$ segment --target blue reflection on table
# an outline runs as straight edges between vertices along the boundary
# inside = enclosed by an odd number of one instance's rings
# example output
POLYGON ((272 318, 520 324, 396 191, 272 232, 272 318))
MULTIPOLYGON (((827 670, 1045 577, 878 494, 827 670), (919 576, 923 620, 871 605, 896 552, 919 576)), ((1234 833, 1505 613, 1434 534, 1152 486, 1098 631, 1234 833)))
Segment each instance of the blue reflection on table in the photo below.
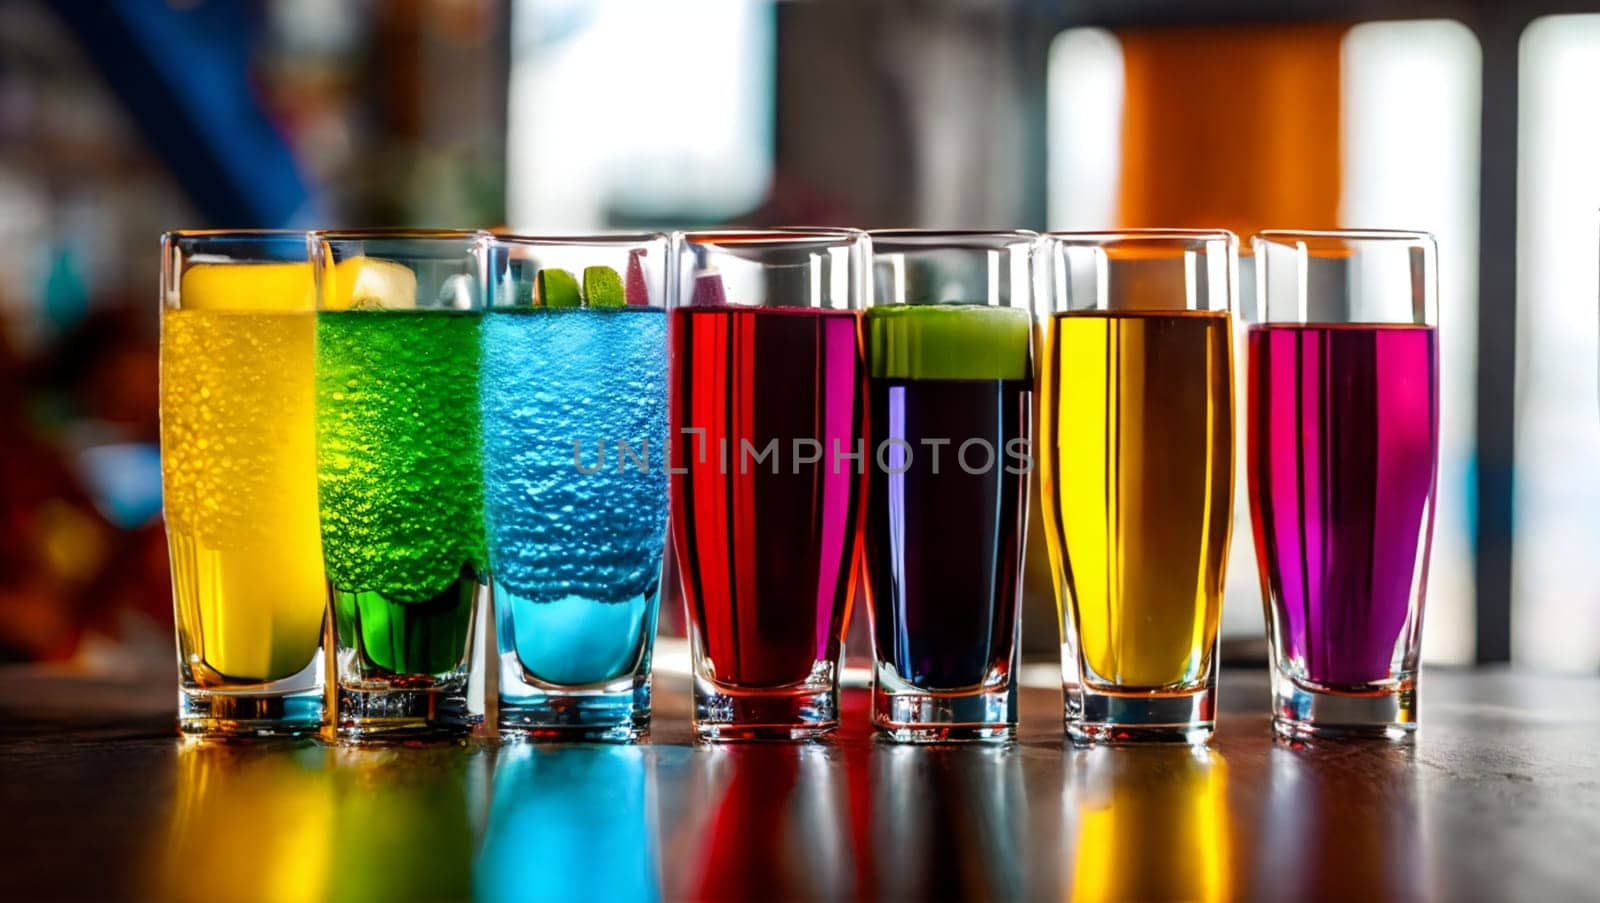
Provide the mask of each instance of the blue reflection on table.
POLYGON ((501 748, 496 766, 490 820, 475 868, 475 897, 480 900, 584 900, 653 901, 660 898, 660 880, 650 815, 651 775, 645 748, 624 746, 548 746, 518 745, 501 748))

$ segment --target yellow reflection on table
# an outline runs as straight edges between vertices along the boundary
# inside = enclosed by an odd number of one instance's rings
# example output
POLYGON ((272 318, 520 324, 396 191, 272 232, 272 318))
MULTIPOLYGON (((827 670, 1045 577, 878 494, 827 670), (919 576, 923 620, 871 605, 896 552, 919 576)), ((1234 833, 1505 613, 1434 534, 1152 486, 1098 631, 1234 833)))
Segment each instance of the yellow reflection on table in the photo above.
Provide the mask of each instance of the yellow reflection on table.
POLYGON ((1223 758, 1213 750, 1178 747, 1096 748, 1078 754, 1077 854, 1071 884, 1075 901, 1139 900, 1220 900, 1231 896, 1225 764, 1223 758))
POLYGON ((334 783, 326 764, 327 751, 305 742, 294 746, 240 746, 188 744, 179 749, 176 808, 154 897, 175 901, 255 900, 288 903, 326 899, 333 867, 334 783))
POLYGON ((274 903, 327 900, 351 903, 405 899, 458 899, 472 895, 472 852, 476 834, 469 804, 470 777, 482 766, 482 754, 457 747, 406 749, 329 749, 303 741, 246 745, 188 744, 179 749, 177 803, 152 897, 176 901, 270 901, 274 903))

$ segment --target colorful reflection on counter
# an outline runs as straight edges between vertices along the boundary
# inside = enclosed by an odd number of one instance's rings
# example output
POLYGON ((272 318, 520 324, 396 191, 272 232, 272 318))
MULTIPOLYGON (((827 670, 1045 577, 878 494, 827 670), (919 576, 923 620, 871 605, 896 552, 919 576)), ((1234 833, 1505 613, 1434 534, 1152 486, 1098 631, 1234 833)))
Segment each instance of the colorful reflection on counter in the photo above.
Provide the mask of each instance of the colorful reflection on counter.
POLYGON ((344 903, 406 899, 457 899, 470 892, 475 831, 469 803, 469 786, 482 783, 483 755, 449 747, 429 749, 327 749, 303 742, 297 745, 186 745, 178 751, 177 801, 170 831, 164 838, 152 898, 176 901, 259 900, 267 901, 338 900, 344 903))
MULTIPOLYGON (((778 887, 798 898, 1029 899, 1052 895, 1057 884, 1077 900, 1219 900, 1252 890, 1232 880, 1226 765, 1215 751, 1162 747, 1068 751, 1061 771, 1034 761, 1040 749, 903 748, 852 741, 831 746, 762 745, 691 749, 679 746, 521 745, 331 749, 304 741, 243 745, 184 745, 177 754, 177 803, 170 830, 153 839, 150 860, 160 871, 147 897, 175 901, 561 900, 764 900, 778 887), (1067 825, 1075 825, 1075 840, 1058 841, 1067 825), (1043 802, 1062 799, 1065 812, 1043 802)), ((1341 784, 1275 749, 1271 763, 1266 859, 1307 864, 1320 886, 1335 887, 1343 866, 1331 850, 1315 850, 1341 784)), ((1419 872, 1406 869, 1415 851, 1381 846, 1416 830, 1414 800, 1390 811, 1374 796, 1371 818, 1342 823, 1341 838, 1373 836, 1365 870, 1379 869, 1397 892, 1416 889, 1419 872)), ((1390 779, 1354 791, 1382 794, 1390 779)))
POLYGON ((470 892, 475 831, 469 803, 471 786, 483 784, 484 755, 465 754, 451 746, 427 748, 343 748, 334 751, 335 775, 334 839, 336 867, 325 898, 345 902, 458 899, 470 892))
POLYGON ((546 746, 516 745, 502 748, 496 763, 489 824, 475 869, 475 898, 482 900, 560 900, 655 901, 661 898, 660 877, 651 804, 654 792, 653 750, 634 746, 546 746))
POLYGON ((896 900, 955 898, 993 900, 1031 899, 1039 894, 1024 887, 1023 836, 1028 822, 1020 750, 975 748, 912 748, 883 745, 872 752, 872 848, 887 855, 875 864, 876 898, 896 900), (927 863, 927 867, 905 868, 902 863, 927 863))
POLYGON ((772 744, 716 748, 696 757, 698 768, 689 774, 685 795, 692 813, 683 825, 661 827, 671 846, 667 853, 682 876, 682 884, 668 889, 672 897, 699 900, 735 900, 768 899, 775 888, 787 888, 793 897, 807 899, 838 899, 856 896, 844 750, 833 748, 772 744))
POLYGON ((186 745, 178 751, 176 801, 170 832, 160 839, 162 854, 152 897, 180 903, 209 903, 221 899, 246 899, 292 903, 321 900, 329 895, 334 867, 334 781, 327 765, 329 751, 302 740, 292 745, 186 745))
POLYGON ((1077 753, 1078 835, 1073 875, 1063 883, 1072 886, 1072 899, 1082 901, 1139 900, 1223 900, 1231 897, 1226 768, 1223 758, 1213 750, 1176 747, 1100 748, 1077 753))
POLYGON ((1422 899, 1440 895, 1438 882, 1430 879, 1424 842, 1428 827, 1419 801, 1415 748, 1373 744, 1359 758, 1335 759, 1342 754, 1341 745, 1283 741, 1270 750, 1267 760, 1266 800, 1256 872, 1257 892, 1271 895, 1274 865, 1293 861, 1306 887, 1315 888, 1326 899, 1382 898, 1393 899, 1422 899), (1373 895, 1374 888, 1383 888, 1383 894, 1373 895))

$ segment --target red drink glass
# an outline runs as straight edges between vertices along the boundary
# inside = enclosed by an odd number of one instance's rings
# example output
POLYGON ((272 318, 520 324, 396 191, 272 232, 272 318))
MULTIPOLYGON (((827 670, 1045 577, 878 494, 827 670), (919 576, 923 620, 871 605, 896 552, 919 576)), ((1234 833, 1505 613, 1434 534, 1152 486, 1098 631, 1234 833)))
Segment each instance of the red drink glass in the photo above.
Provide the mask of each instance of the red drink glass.
POLYGON ((702 739, 801 739, 821 736, 837 726, 839 659, 852 596, 865 466, 862 437, 864 372, 860 325, 868 241, 863 233, 850 230, 788 230, 772 232, 687 233, 676 236, 678 273, 669 321, 672 531, 688 615, 695 676, 695 730, 702 739))

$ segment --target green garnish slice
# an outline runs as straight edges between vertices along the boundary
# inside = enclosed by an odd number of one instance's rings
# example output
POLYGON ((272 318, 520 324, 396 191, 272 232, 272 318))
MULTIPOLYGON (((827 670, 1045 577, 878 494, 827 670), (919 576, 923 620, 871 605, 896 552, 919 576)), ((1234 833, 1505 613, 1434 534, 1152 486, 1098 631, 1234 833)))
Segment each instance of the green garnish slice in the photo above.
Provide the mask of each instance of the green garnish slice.
POLYGON ((1026 309, 955 303, 922 305, 888 304, 869 308, 866 317, 867 358, 872 377, 916 379, 1018 380, 1030 378, 1031 316, 1026 309))
POLYGON ((626 305, 626 295, 623 282, 616 270, 603 266, 589 266, 583 271, 584 293, 588 307, 622 307, 626 305))
POLYGON ((577 279, 569 272, 558 268, 547 268, 539 271, 536 278, 537 286, 537 296, 536 303, 549 308, 575 308, 581 305, 577 279))

